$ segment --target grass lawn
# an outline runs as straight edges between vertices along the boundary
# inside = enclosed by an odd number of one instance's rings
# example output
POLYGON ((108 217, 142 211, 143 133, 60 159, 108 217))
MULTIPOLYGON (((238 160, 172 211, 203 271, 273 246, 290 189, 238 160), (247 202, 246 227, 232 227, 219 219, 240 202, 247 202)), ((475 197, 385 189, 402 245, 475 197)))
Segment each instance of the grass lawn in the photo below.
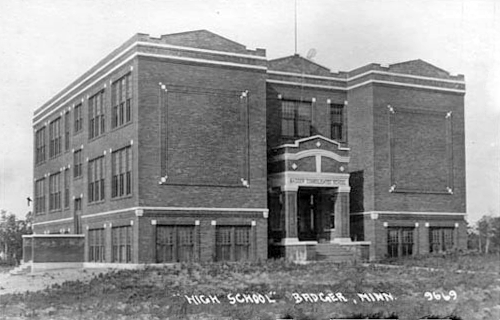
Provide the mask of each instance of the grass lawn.
POLYGON ((440 268, 452 271, 468 271, 500 274, 500 253, 496 253, 487 255, 476 253, 463 254, 457 253, 449 253, 445 254, 440 254, 424 256, 419 256, 403 259, 398 259, 390 261, 383 261, 386 263, 397 265, 403 265, 433 268, 440 268))
MULTIPOLYGON (((299 265, 279 260, 259 263, 211 264, 195 264, 172 267, 114 271, 99 275, 87 283, 70 281, 40 292, 11 295, 0 295, 0 319, 18 318, 47 319, 246 319, 267 320, 280 318, 295 319, 366 318, 386 318, 413 319, 437 317, 457 319, 500 319, 500 275, 492 273, 459 273, 452 267, 457 263, 450 260, 448 266, 441 270, 414 269, 408 261, 397 269, 370 265, 317 263, 299 265)), ((475 257, 476 263, 481 263, 480 257, 475 257)))

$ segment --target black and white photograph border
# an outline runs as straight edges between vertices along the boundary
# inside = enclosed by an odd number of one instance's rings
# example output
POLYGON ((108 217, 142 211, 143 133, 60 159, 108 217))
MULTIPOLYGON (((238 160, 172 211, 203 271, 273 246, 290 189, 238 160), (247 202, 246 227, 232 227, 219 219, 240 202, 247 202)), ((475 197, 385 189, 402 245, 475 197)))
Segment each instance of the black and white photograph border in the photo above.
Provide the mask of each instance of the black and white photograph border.
POLYGON ((63 1, 26 0, 0 3, 0 69, 2 74, 0 120, 0 319, 311 319, 500 319, 500 85, 500 3, 496 0, 345 0, 151 1, 147 0, 63 1))

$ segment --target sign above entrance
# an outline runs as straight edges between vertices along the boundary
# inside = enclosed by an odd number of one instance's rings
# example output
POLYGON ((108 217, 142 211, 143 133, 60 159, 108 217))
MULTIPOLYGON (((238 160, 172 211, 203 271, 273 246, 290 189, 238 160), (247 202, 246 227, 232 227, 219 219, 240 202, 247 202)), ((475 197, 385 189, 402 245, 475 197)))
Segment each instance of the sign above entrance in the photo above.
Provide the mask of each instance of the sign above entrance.
POLYGON ((313 187, 338 188, 339 192, 350 192, 349 181, 349 173, 322 173, 314 172, 288 171, 269 175, 269 182, 272 187, 279 187, 284 191, 297 191, 299 187, 313 187))
POLYGON ((347 185, 347 181, 344 179, 327 179, 307 178, 308 179, 302 178, 290 178, 289 180, 290 184, 297 184, 305 186, 311 185, 312 186, 322 185, 327 186, 343 186, 347 185))

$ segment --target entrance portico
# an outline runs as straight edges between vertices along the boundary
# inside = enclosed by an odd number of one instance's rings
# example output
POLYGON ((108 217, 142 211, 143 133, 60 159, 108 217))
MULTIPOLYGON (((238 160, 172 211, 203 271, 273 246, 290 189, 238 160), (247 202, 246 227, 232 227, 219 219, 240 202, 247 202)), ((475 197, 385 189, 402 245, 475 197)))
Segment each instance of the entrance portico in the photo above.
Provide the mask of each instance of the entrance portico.
POLYGON ((349 174, 324 173, 320 174, 308 172, 285 172, 285 173, 273 175, 270 180, 271 188, 279 187, 282 201, 282 206, 280 214, 284 219, 284 233, 280 243, 284 245, 303 241, 334 242, 349 241, 349 194, 350 188, 348 184, 349 174))
MULTIPOLYGON (((349 175, 347 168, 349 161, 348 148, 343 147, 337 142, 318 135, 298 140, 291 144, 286 144, 274 149, 275 155, 271 157, 268 180, 269 190, 270 226, 269 237, 274 246, 284 247, 284 254, 289 255, 289 248, 300 246, 307 248, 322 243, 339 243, 350 242, 349 219, 349 175)), ((302 250, 304 255, 309 255, 306 250, 302 250)))

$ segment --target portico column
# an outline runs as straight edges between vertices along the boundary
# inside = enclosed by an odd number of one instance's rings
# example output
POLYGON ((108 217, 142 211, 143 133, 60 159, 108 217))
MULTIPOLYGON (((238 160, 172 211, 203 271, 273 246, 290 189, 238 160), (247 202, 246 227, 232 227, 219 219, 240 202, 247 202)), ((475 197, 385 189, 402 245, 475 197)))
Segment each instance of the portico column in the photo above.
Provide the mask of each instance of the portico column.
POLYGON ((349 187, 340 187, 338 193, 337 199, 335 205, 335 229, 336 233, 337 241, 350 241, 350 226, 349 203, 349 187))
POLYGON ((285 242, 298 241, 297 220, 297 194, 298 190, 283 190, 282 193, 282 207, 284 219, 285 227, 285 238, 282 240, 285 242))

